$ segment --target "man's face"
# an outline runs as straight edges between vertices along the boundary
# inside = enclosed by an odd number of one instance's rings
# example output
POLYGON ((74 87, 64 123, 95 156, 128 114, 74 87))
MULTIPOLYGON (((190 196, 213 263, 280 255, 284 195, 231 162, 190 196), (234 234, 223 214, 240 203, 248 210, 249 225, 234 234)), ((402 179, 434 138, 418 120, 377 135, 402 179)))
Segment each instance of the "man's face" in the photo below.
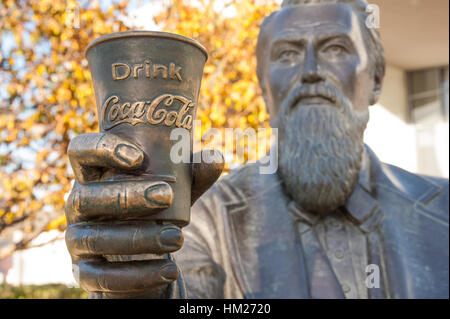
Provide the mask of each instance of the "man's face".
MULTIPOLYGON (((370 63, 357 17, 349 5, 341 4, 322 4, 311 6, 294 6, 285 8, 276 15, 273 22, 272 34, 267 35, 269 47, 266 55, 264 79, 267 91, 266 95, 271 119, 277 118, 281 107, 291 91, 300 85, 314 84, 327 81, 338 89, 351 103, 353 107, 361 111, 368 107, 370 96, 374 87, 373 77, 369 71, 370 63)), ((304 104, 327 103, 320 97, 311 97, 299 102, 304 104)))
POLYGON ((311 212, 326 214, 343 205, 351 194, 357 181, 360 169, 363 150, 363 133, 369 118, 368 109, 370 96, 374 88, 374 82, 367 53, 357 17, 349 5, 341 4, 323 4, 312 6, 301 5, 285 8, 276 14, 273 21, 263 75, 263 80, 266 88, 265 95, 271 118, 272 126, 278 127, 279 137, 279 172, 287 191, 299 206, 311 212))

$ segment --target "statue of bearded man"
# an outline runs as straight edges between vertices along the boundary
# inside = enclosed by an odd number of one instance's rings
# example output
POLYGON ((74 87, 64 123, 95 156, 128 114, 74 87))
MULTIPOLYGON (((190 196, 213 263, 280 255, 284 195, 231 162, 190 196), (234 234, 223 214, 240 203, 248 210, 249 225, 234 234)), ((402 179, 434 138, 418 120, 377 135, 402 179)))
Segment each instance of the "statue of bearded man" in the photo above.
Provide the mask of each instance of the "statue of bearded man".
MULTIPOLYGON (((396 167, 381 163, 362 139, 369 117, 368 107, 376 103, 380 95, 385 69, 385 59, 377 30, 366 28, 366 0, 284 0, 281 9, 268 16, 262 24, 257 46, 258 76, 273 128, 278 128, 279 168, 275 174, 261 174, 260 163, 248 164, 220 179, 196 201, 191 210, 191 224, 184 229, 184 246, 174 254, 179 273, 162 282, 155 274, 145 288, 150 290, 151 284, 169 287, 160 297, 247 298, 448 298, 448 229, 449 185, 448 180, 413 174, 396 167)), ((90 289, 95 297, 110 297, 130 288, 142 274, 149 273, 149 264, 137 264, 122 271, 130 278, 129 286, 124 281, 117 291, 105 290, 89 281, 90 274, 102 275, 103 283, 118 279, 103 263, 79 266, 81 285, 90 289)), ((68 246, 81 242, 75 223, 68 228, 68 246)), ((110 235, 110 245, 125 241, 133 248, 131 237, 110 235)), ((101 232, 90 235, 91 248, 99 239, 101 232)), ((108 231, 108 226, 102 223, 103 231, 108 231)))

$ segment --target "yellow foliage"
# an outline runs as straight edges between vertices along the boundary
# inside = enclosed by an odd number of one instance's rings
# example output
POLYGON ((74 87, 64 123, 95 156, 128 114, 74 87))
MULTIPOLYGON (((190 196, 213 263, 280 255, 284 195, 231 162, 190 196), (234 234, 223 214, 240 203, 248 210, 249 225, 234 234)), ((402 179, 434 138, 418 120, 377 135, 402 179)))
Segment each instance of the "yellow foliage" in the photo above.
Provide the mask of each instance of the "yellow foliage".
MULTIPOLYGON (((7 96, 0 94, 0 149, 9 151, 0 154, 0 232, 10 224, 25 217, 32 221, 41 214, 40 220, 46 216, 43 212, 44 205, 59 217, 48 224, 49 228, 64 228, 64 194, 69 191, 73 177, 69 172, 67 154, 67 147, 71 137, 76 134, 98 130, 96 116, 87 116, 96 108, 89 71, 84 55, 84 50, 89 42, 102 35, 128 29, 117 17, 126 13, 127 1, 113 4, 107 12, 86 2, 82 5, 76 0, 31 0, 20 2, 20 8, 16 1, 3 1, 0 7, 0 39, 6 35, 12 35, 15 43, 9 52, 0 51, 0 79, 7 82, 0 83, 0 87, 6 88, 7 96), (10 155, 19 148, 31 150, 35 155, 29 159, 27 153, 19 157, 10 155), (22 162, 34 160, 34 167, 25 166, 22 162), (44 190, 45 197, 35 195, 37 189, 44 190), (75 24, 78 17, 79 29, 75 24)), ((37 228, 26 222, 31 237, 46 229, 37 228)))
MULTIPOLYGON (((126 15, 128 1, 114 1, 112 6, 103 11, 95 4, 70 0, 31 0, 22 2, 19 9, 15 1, 2 1, 0 25, 0 36, 12 32, 16 44, 9 53, 0 57, 3 61, 0 76, 7 83, 0 83, 5 87, 8 96, 0 95, 0 144, 11 148, 34 147, 36 152, 33 169, 25 168, 14 156, 0 154, 0 225, 11 223, 22 215, 34 219, 47 204, 59 217, 50 221, 46 229, 64 229, 64 194, 70 191, 72 176, 66 152, 71 137, 78 134, 98 131, 95 102, 90 73, 84 53, 87 44, 101 35, 129 29, 118 16, 126 15), (38 198, 33 191, 39 188, 47 189, 46 196, 38 198), (25 110, 33 115, 26 117, 19 117, 25 110), (31 29, 28 22, 34 23, 31 29)), ((172 0, 166 9, 154 19, 164 30, 194 38, 202 43, 209 51, 209 59, 205 67, 197 114, 197 119, 202 122, 195 132, 195 138, 200 141, 202 134, 211 127, 224 131, 227 127, 244 129, 248 128, 269 127, 268 118, 255 74, 256 70, 255 46, 260 24, 263 18, 278 7, 273 0, 260 1, 246 0, 223 1, 217 0, 217 4, 226 3, 227 10, 215 10, 215 0, 200 0, 200 6, 189 0, 172 0), (235 15, 224 15, 224 11, 234 8, 235 15)), ((250 149, 256 145, 247 145, 250 149)))
POLYGON ((62 226, 66 224, 66 220, 65 215, 62 215, 58 217, 50 222, 47 226, 46 230, 48 231, 54 229, 58 229, 62 226))

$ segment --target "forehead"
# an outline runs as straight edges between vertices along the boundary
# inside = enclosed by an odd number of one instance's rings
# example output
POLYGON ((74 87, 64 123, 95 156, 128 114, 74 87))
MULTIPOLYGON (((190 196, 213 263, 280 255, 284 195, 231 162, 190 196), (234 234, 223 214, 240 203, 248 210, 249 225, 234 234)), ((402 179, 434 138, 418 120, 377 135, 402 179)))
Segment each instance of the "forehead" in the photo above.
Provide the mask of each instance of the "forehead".
POLYGON ((286 7, 279 11, 274 18, 271 37, 274 41, 279 37, 291 34, 297 37, 302 38, 318 36, 325 36, 328 34, 342 33, 352 37, 352 33, 355 33, 355 29, 359 26, 357 22, 358 20, 355 13, 349 5, 343 4, 329 3, 331 4, 307 5, 301 5, 286 7))

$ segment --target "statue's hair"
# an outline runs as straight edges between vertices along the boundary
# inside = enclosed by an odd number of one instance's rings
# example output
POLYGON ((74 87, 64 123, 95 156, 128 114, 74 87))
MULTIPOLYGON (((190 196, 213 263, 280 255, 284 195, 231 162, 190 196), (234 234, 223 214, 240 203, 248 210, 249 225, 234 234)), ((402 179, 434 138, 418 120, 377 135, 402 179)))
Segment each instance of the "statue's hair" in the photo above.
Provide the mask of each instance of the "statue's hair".
MULTIPOLYGON (((346 3, 352 6, 356 13, 360 21, 361 28, 364 36, 367 50, 369 57, 373 64, 372 71, 376 81, 381 84, 385 74, 386 62, 379 32, 377 28, 370 28, 366 27, 365 22, 369 14, 366 10, 368 4, 366 0, 284 0, 281 6, 282 8, 290 6, 301 5, 314 5, 324 3, 346 3)), ((265 90, 263 79, 263 72, 262 67, 264 63, 263 55, 267 50, 267 46, 265 34, 271 22, 278 11, 275 11, 265 18, 261 26, 256 51, 258 61, 257 68, 257 75, 262 89, 265 90)))

